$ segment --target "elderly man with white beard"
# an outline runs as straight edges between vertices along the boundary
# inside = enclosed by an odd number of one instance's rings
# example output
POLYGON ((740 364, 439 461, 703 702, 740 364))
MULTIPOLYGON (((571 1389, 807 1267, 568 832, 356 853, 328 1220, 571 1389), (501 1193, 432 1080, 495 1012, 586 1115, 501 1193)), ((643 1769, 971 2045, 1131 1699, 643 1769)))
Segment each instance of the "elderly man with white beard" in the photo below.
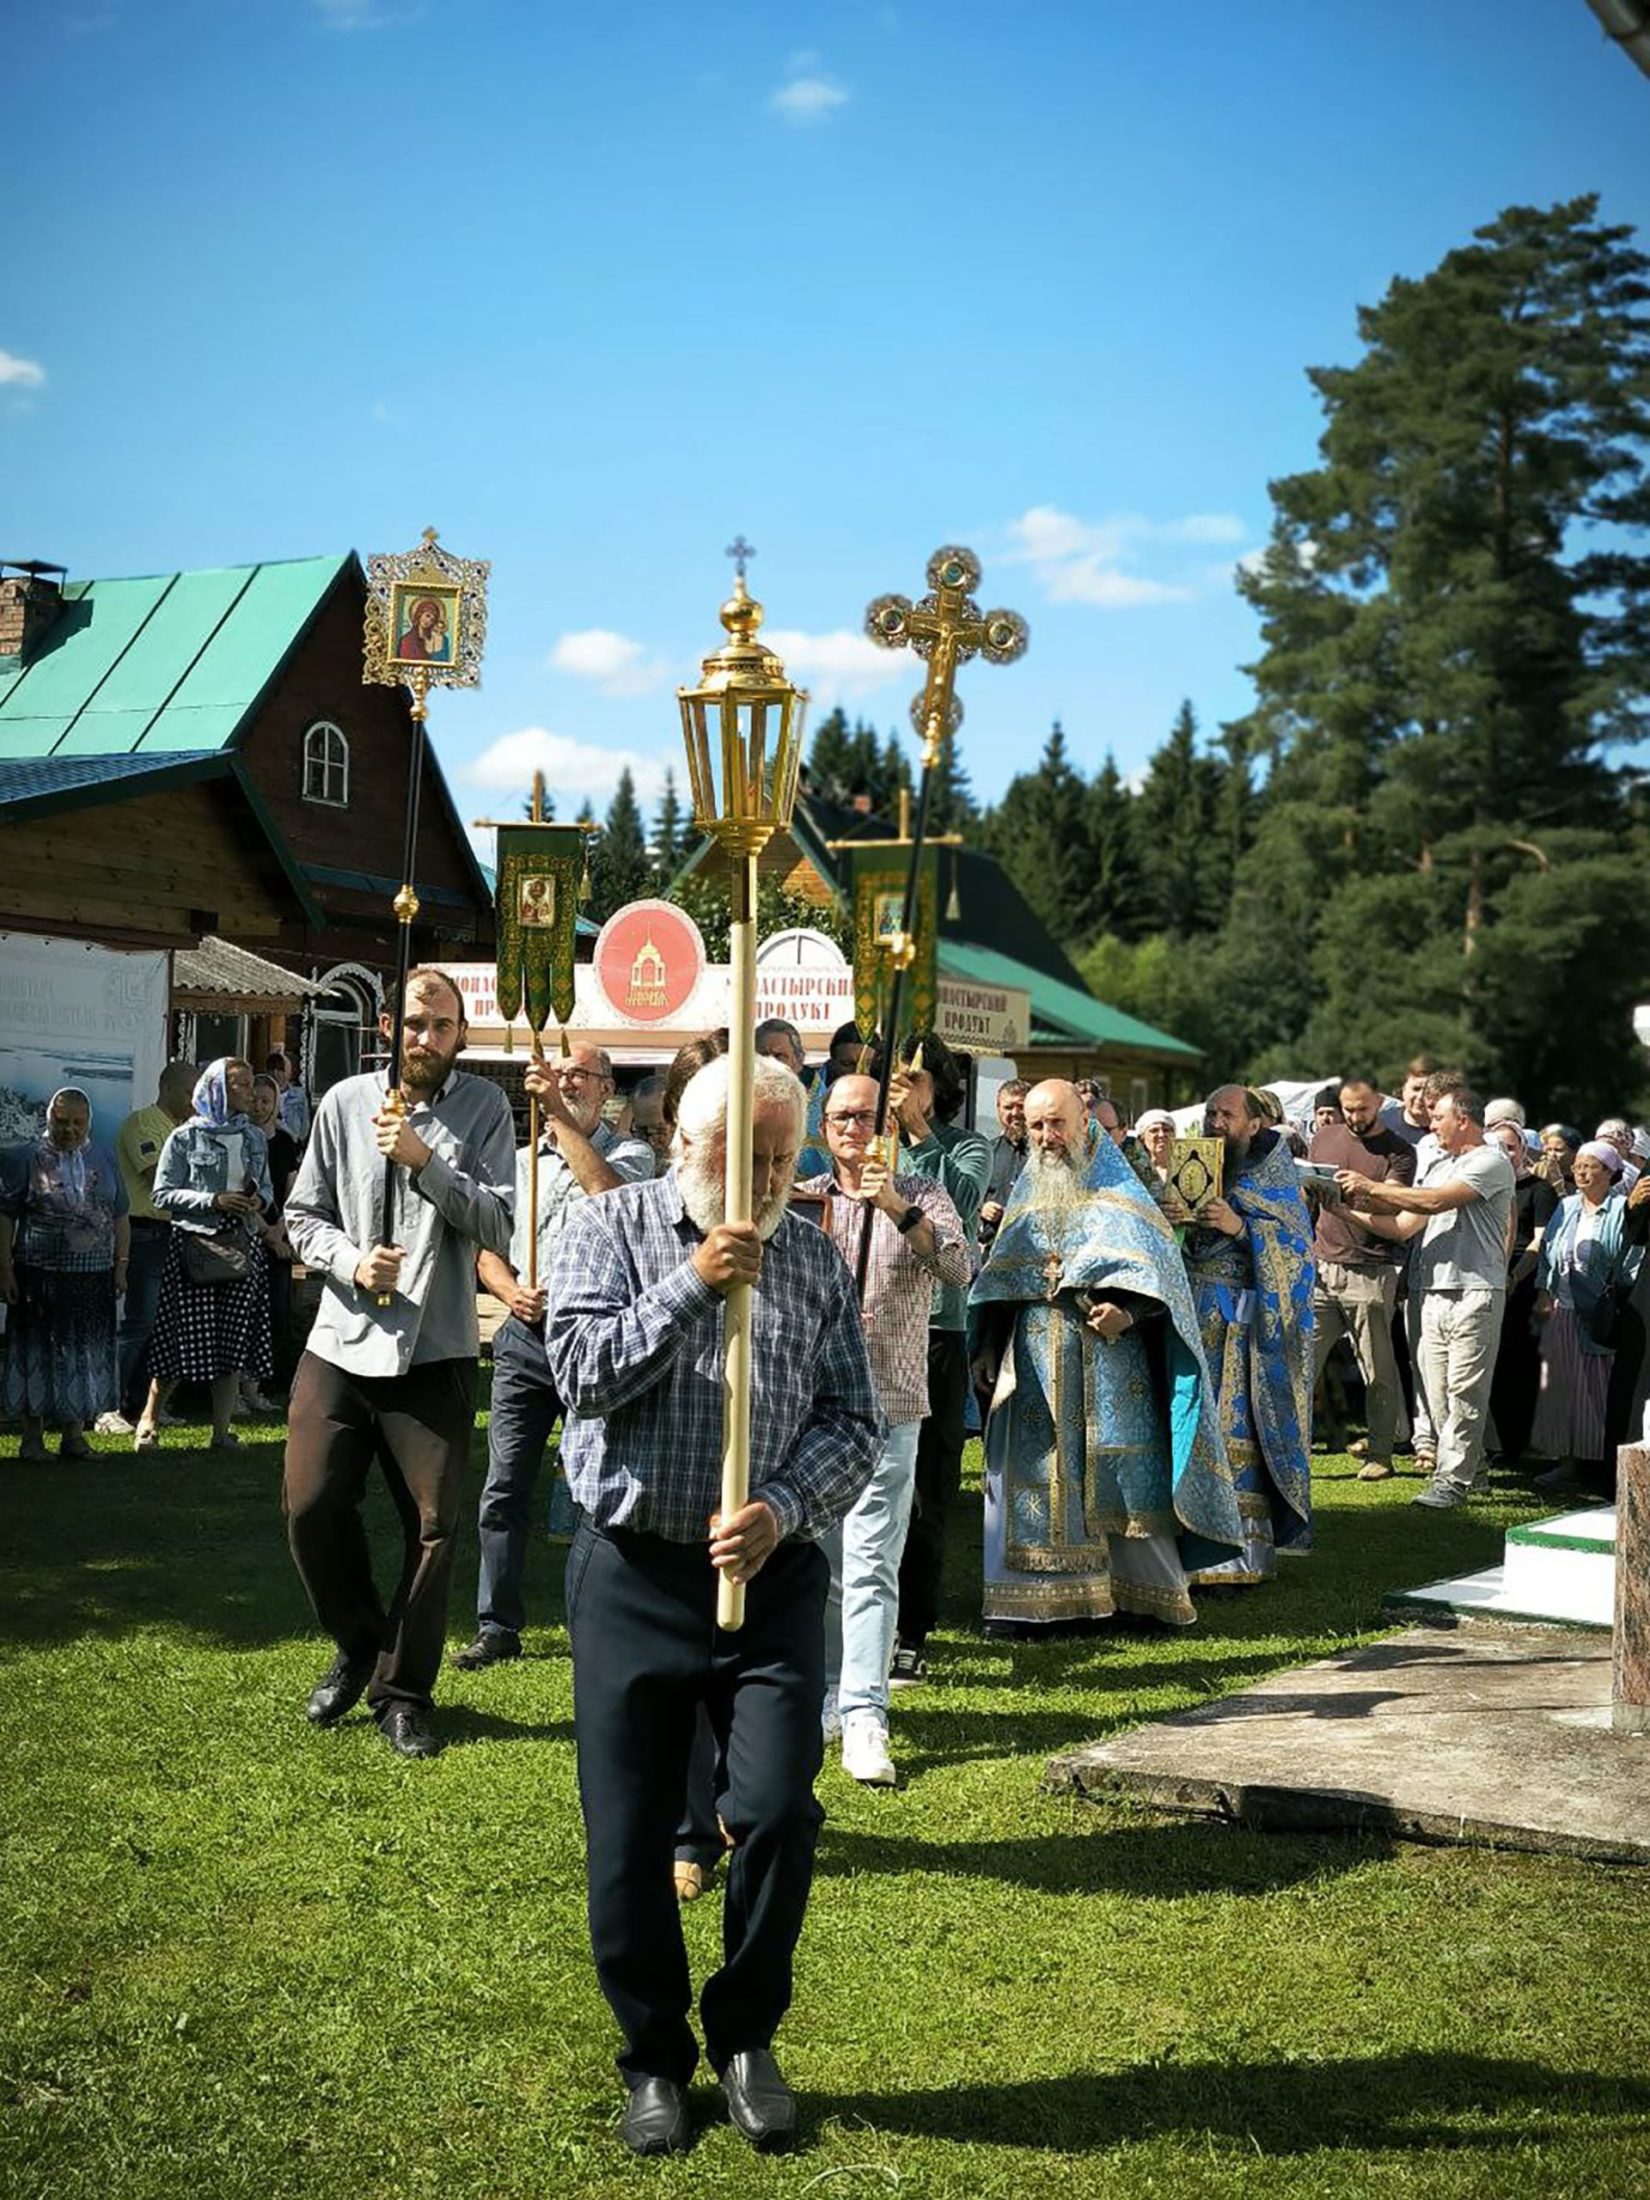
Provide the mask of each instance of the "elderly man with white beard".
POLYGON ((823 1754, 825 1557, 818 1543, 850 1509, 868 1480, 883 1434, 851 1272, 823 1232, 786 1211, 804 1119, 804 1091, 785 1067, 757 1058, 752 1135, 754 1223, 724 1223, 728 1059, 702 1068, 681 1095, 673 1169, 582 1203, 560 1237, 548 1281, 546 1346, 551 1378, 567 1409, 561 1460, 583 1518, 566 1569, 579 1779, 587 1835, 589 1921, 598 1978, 625 2039, 618 2066, 629 2093, 621 2132, 638 2154, 678 2152, 690 2142, 685 2091, 699 2052, 688 2021, 693 1995, 671 1867, 699 1705, 707 1708, 726 1774, 720 1813, 733 1843, 724 1908, 724 1960, 699 1997, 705 2047, 738 2129, 759 2148, 786 2144, 795 2129, 795 2104, 770 2051, 787 2006, 822 1814, 812 1792, 823 1754), (754 1285, 750 1500, 736 1515, 718 1517, 723 1411, 723 1298, 735 1281, 754 1285), (715 1624, 718 1569, 747 1585, 744 1626, 728 1634, 715 1624))
POLYGON ((1200 1566, 1230 1559, 1242 1545, 1241 1523, 1183 1264, 1171 1227, 1113 1141, 1090 1119, 1073 1084, 1053 1079, 1035 1087, 1024 1103, 1030 1152, 970 1301, 978 1310, 975 1376, 993 1395, 986 1436, 985 1621, 991 1631, 1107 1619, 1120 1611, 1179 1626, 1195 1619, 1186 1576, 1200 1566))

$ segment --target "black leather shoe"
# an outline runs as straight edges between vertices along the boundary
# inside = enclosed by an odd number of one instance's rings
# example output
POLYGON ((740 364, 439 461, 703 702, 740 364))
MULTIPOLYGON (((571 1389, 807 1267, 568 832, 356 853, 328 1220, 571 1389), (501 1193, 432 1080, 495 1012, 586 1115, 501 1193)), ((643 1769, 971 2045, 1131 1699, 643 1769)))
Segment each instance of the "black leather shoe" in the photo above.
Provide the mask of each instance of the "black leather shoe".
POLYGON ((308 1719, 320 1727, 330 1727, 338 1723, 359 1700, 370 1682, 376 1662, 376 1657, 356 1658, 340 1650, 326 1673, 311 1692, 306 1709, 308 1719))
POLYGON ((782 2077, 772 2053, 765 2049, 749 2049, 733 2055, 719 2079, 733 2124, 752 2145, 762 2151, 776 2151, 789 2146, 795 2136, 797 2109, 795 2097, 782 2077))
POLYGON ((621 2134, 627 2146, 639 2156, 653 2156, 684 2152, 692 2141, 685 2089, 666 2079, 651 2077, 642 2079, 631 2089, 621 2123, 621 2134))
POLYGON ((379 1717, 380 1729, 389 1745, 398 1755, 409 1758, 431 1758, 440 1752, 442 1743, 433 1730, 428 1712, 415 1704, 397 1703, 389 1706, 379 1717))
POLYGON ((466 1671, 482 1670, 494 1664, 522 1658, 522 1648, 519 1636, 486 1630, 478 1633, 474 1640, 451 1655, 450 1662, 455 1668, 466 1671))

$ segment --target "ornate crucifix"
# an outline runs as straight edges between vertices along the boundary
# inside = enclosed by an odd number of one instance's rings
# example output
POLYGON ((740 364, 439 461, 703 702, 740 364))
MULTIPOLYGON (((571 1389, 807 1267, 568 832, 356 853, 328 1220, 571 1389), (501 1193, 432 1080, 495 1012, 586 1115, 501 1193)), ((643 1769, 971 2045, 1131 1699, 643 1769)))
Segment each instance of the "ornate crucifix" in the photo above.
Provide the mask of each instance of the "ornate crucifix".
MULTIPOLYGON (((982 613, 972 595, 982 571, 972 550, 949 545, 934 552, 926 569, 930 593, 917 604, 898 594, 880 596, 866 609, 866 630, 871 639, 886 649, 911 646, 928 667, 924 691, 913 701, 912 718, 923 741, 922 768, 900 926, 885 942, 892 972, 882 1050, 876 1130, 879 1137, 886 1133, 888 1097, 897 1046, 906 975, 915 957, 913 930, 934 776, 947 740, 961 724, 962 710, 953 690, 957 668, 978 654, 991 663, 1010 663, 1023 654, 1029 639, 1026 621, 1016 612, 1000 609, 982 613)), ((867 1207, 859 1254, 858 1277, 862 1303, 869 1266, 871 1210, 867 1207)))

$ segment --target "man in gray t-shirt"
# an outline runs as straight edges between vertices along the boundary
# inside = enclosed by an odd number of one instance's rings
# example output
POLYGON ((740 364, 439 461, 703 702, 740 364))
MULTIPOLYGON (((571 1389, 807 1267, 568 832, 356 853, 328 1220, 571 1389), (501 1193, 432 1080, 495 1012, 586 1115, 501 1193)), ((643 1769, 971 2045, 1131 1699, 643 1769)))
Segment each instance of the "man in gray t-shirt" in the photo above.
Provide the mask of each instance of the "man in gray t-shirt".
POLYGON ((1442 1096, 1432 1108, 1432 1129, 1440 1151, 1417 1186, 1378 1184, 1348 1169, 1337 1176, 1341 1191, 1366 1217, 1370 1230, 1399 1241, 1420 1236, 1409 1288, 1421 1296, 1420 1374, 1437 1433, 1436 1467, 1431 1481, 1413 1502, 1443 1510, 1462 1504, 1482 1474, 1484 1429, 1500 1331, 1514 1196, 1513 1167, 1498 1147, 1485 1142, 1482 1102, 1470 1091, 1458 1090, 1442 1096))

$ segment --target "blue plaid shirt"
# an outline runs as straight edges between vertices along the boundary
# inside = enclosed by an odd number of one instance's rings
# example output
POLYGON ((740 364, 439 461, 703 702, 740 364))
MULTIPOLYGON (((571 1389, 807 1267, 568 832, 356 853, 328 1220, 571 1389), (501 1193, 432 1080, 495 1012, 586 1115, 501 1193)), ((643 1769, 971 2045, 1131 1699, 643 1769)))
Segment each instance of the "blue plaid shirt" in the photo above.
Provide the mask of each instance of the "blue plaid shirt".
MULTIPOLYGON (((702 1235, 685 1211, 675 1174, 621 1186, 577 1205, 561 1234, 547 1281, 546 1350, 551 1378, 566 1410, 560 1457, 573 1497, 596 1526, 643 1530, 682 1544, 702 1542, 720 1502, 723 1406, 723 1302, 690 1265, 702 1235)), ((817 1538, 840 1520, 867 1484, 883 1433, 852 1276, 823 1230, 789 1214, 765 1246, 761 1281, 754 1293, 751 1494, 771 1505, 783 1534, 817 1538)))

